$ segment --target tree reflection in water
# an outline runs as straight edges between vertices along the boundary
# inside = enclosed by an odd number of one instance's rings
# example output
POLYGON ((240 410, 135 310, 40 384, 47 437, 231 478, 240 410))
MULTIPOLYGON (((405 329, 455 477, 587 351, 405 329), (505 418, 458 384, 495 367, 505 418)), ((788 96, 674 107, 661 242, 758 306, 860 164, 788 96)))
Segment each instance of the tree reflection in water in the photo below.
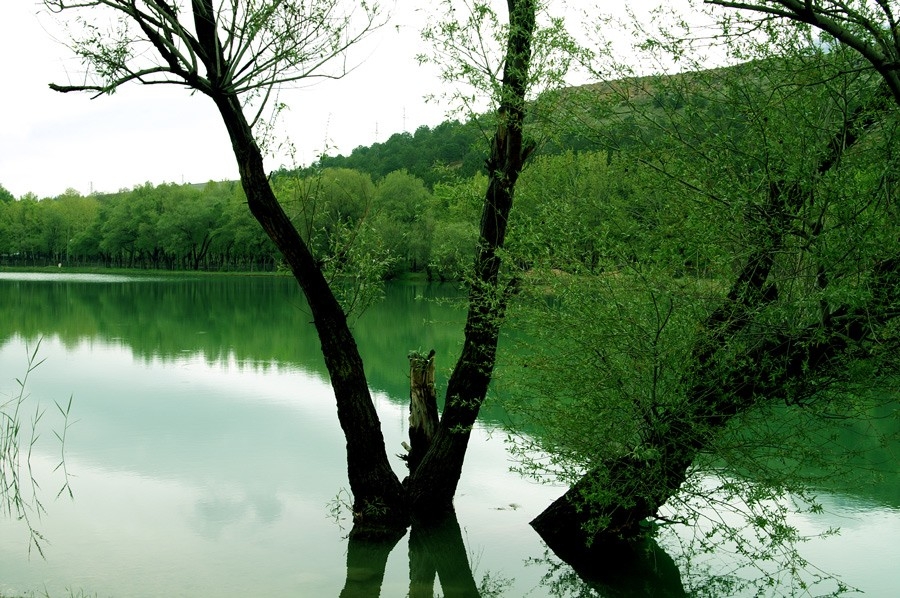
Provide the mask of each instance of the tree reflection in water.
POLYGON ((585 597, 622 598, 639 597, 680 598, 688 596, 683 585, 679 568, 673 558, 651 538, 641 542, 618 543, 606 546, 580 550, 569 549, 560 554, 548 549, 542 558, 530 559, 529 564, 542 567, 546 572, 541 580, 551 597, 585 597))
MULTIPOLYGON (((458 521, 455 513, 450 513, 441 518, 432 520, 414 520, 410 530, 409 545, 409 598, 434 598, 435 580, 438 579, 444 598, 484 598, 503 595, 503 591, 511 582, 485 574, 480 585, 475 582, 458 521)), ((340 598, 372 598, 380 595, 388 557, 405 533, 388 539, 374 539, 362 538, 351 533, 348 541, 347 558, 347 576, 340 598)))
MULTIPOLYGON (((670 556, 652 539, 645 542, 574 552, 570 551, 561 556, 548 549, 541 558, 531 559, 528 564, 542 567, 546 571, 541 584, 550 596, 621 598, 639 596, 670 598, 686 597, 678 567, 670 556)), ((456 514, 451 513, 437 520, 414 520, 409 537, 409 598, 434 598, 436 579, 445 598, 486 598, 505 595, 512 581, 487 572, 479 584, 475 580, 456 514)), ((372 539, 358 537, 350 533, 347 552, 347 576, 340 598, 368 598, 380 596, 388 558, 405 534, 400 534, 387 539, 372 539)))

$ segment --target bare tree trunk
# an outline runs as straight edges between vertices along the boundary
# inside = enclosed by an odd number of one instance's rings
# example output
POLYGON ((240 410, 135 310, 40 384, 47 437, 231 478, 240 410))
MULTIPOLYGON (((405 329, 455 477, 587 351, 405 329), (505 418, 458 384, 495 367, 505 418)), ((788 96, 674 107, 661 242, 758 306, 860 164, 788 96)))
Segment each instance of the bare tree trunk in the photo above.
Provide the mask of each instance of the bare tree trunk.
POLYGON ((435 351, 431 350, 427 357, 415 352, 409 354, 410 368, 410 381, 409 450, 406 459, 410 472, 415 472, 422 459, 429 449, 439 423, 435 388, 434 369, 434 361, 435 351))

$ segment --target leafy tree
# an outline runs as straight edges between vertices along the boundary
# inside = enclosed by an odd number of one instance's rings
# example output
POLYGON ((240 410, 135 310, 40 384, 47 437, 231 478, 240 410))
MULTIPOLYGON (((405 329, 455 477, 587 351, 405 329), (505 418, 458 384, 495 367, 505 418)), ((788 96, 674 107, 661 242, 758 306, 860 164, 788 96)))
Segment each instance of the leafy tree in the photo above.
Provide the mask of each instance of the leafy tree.
POLYGON ((219 234, 215 237, 214 241, 225 263, 232 267, 253 270, 274 263, 278 253, 271 240, 259 226, 247 209, 247 204, 243 189, 240 185, 233 185, 227 201, 219 234))
MULTIPOLYGON (((209 0, 194 0, 185 6, 161 0, 89 0, 71 5, 63 0, 45 0, 45 6, 56 12, 80 11, 88 16, 110 15, 115 26, 107 32, 99 29, 96 18, 81 18, 81 37, 74 38, 70 46, 89 68, 88 85, 51 86, 61 92, 111 93, 128 82, 185 86, 211 99, 221 116, 233 147, 249 209, 277 247, 307 298, 336 397, 338 416, 347 440, 348 475, 354 500, 355 536, 388 527, 394 532, 408 522, 409 507, 422 512, 451 509, 471 429, 490 382, 503 307, 509 286, 500 275, 501 256, 516 180, 532 148, 523 138, 526 92, 533 83, 532 52, 537 6, 533 0, 509 0, 509 24, 496 37, 502 58, 481 75, 496 105, 496 126, 488 161, 488 178, 471 290, 464 349, 448 385, 444 412, 437 432, 406 484, 402 485, 390 466, 362 363, 343 309, 327 279, 323 265, 276 198, 263 166, 262 154, 252 129, 265 108, 265 101, 279 85, 322 74, 341 75, 324 69, 377 23, 377 12, 365 6, 359 26, 336 0, 317 0, 311 3, 254 0, 217 4, 209 0), (248 120, 246 110, 256 115, 248 120)), ((488 7, 477 5, 472 18, 486 23, 498 20, 488 7)), ((447 41, 457 59, 466 51, 454 41, 447 41)))
POLYGON ((276 194, 317 259, 324 261, 336 258, 346 249, 345 242, 370 217, 375 186, 368 175, 346 168, 325 169, 309 177, 279 177, 274 184, 276 194))
POLYGON ((429 267, 432 274, 441 280, 464 280, 470 275, 471 263, 469 257, 478 242, 478 230, 475 224, 481 199, 481 191, 486 183, 483 174, 466 179, 453 180, 435 185, 433 197, 433 205, 435 225, 432 240, 429 267))
POLYGON ((42 234, 40 216, 40 207, 37 198, 31 194, 27 194, 17 201, 5 205, 6 221, 6 253, 18 255, 27 260, 34 260, 42 248, 42 234))
POLYGON ((422 180, 410 174, 404 169, 390 173, 378 184, 373 203, 375 215, 373 225, 377 230, 387 250, 397 258, 394 268, 394 273, 404 270, 414 272, 423 270, 429 263, 434 223, 431 219, 431 197, 422 180))
POLYGON ((108 197, 102 205, 101 214, 102 219, 100 249, 115 259, 118 265, 128 267, 139 266, 145 259, 159 268, 163 255, 163 249, 159 231, 159 222, 164 210, 162 194, 157 193, 153 185, 148 183, 134 188, 131 192, 124 192, 108 197))
POLYGON ((394 134, 384 142, 376 143, 369 147, 362 146, 354 149, 349 156, 322 156, 315 166, 302 172, 307 175, 311 169, 341 167, 353 169, 370 174, 374 179, 379 180, 394 171, 403 169, 424 181, 429 189, 439 180, 439 174, 435 169, 435 165, 450 165, 459 177, 469 177, 482 170, 485 147, 484 129, 489 125, 479 122, 486 119, 481 116, 473 116, 464 123, 454 120, 448 120, 432 128, 423 125, 416 129, 415 134, 403 133, 394 134))
POLYGON ((888 0, 877 0, 873 2, 862 0, 841 1, 829 0, 763 0, 751 2, 720 0, 704 0, 705 4, 738 10, 743 16, 733 19, 725 16, 722 24, 726 26, 735 25, 738 29, 737 33, 756 29, 771 22, 782 23, 786 22, 814 27, 822 32, 829 38, 857 52, 881 77, 894 101, 900 106, 900 38, 898 34, 900 27, 896 14, 897 4, 888 0))
MULTIPOLYGON (((794 418, 793 441, 781 445, 780 458, 795 463, 817 458, 816 419, 859 416, 896 381, 898 345, 896 300, 900 275, 896 259, 897 219, 892 201, 897 111, 887 106, 879 78, 840 48, 826 52, 794 36, 784 59, 769 56, 729 69, 622 81, 619 98, 655 135, 620 149, 622 158, 633 162, 624 183, 654 199, 635 212, 613 204, 606 209, 638 224, 647 241, 637 239, 634 259, 611 272, 586 277, 575 259, 572 276, 545 272, 529 302, 533 323, 552 322, 552 329, 538 326, 528 369, 531 398, 519 407, 542 430, 536 441, 553 456, 545 469, 541 461, 528 461, 537 474, 553 472, 573 486, 531 524, 561 556, 643 535, 664 505, 680 497, 713 494, 699 476, 725 457, 735 477, 724 480, 720 488, 728 497, 743 497, 753 509, 786 490, 806 489, 803 479, 762 467, 767 461, 747 447, 746 425, 764 422, 775 405, 786 405, 794 418), (660 92, 679 102, 653 102, 660 92)), ((767 550, 797 539, 793 530, 778 523, 777 513, 751 522, 772 523, 767 550)), ((740 533, 727 538, 740 543, 740 533)))
POLYGON ((164 185, 156 188, 155 193, 163 195, 162 202, 164 209, 158 222, 158 228, 162 246, 166 253, 181 256, 184 266, 197 271, 208 255, 213 238, 217 233, 223 210, 221 198, 212 193, 205 192, 209 187, 203 190, 188 186, 164 185))
POLYGON ((11 220, 12 216, 11 211, 9 207, 11 204, 0 203, 0 256, 8 256, 11 251, 12 246, 10 229, 12 224, 11 220))
POLYGON ((4 187, 0 184, 0 202, 5 203, 10 203, 15 201, 15 197, 4 187))

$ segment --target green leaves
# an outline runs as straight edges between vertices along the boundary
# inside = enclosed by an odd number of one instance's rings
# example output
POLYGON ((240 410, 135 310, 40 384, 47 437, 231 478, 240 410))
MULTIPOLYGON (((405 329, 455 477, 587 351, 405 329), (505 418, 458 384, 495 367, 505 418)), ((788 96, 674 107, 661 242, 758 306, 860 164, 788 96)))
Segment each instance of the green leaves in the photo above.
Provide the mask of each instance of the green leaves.
MULTIPOLYGON (((518 60, 515 56, 507 65, 505 61, 508 37, 515 34, 487 2, 472 0, 461 2, 442 0, 438 15, 423 29, 422 37, 432 48, 416 56, 419 63, 437 65, 443 80, 452 88, 433 100, 440 100, 448 104, 448 116, 470 116, 495 111, 504 96, 503 79, 504 68, 517 68, 518 60)), ((537 2, 538 25, 531 37, 531 53, 527 72, 515 74, 526 82, 525 100, 535 101, 549 92, 563 86, 573 65, 586 60, 590 53, 578 44, 570 34, 562 18, 549 14, 547 3, 537 2)), ((538 104, 531 108, 534 115, 542 111, 538 104)))

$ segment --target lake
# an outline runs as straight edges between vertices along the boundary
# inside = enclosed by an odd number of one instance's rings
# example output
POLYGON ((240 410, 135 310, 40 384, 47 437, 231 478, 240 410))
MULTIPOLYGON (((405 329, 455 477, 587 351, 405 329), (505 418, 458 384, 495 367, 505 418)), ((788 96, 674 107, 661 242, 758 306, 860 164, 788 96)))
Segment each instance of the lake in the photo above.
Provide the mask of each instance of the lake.
MULTIPOLYGON (((461 576, 474 581, 483 595, 524 596, 629 595, 630 590, 596 592, 581 583, 551 555, 527 523, 565 489, 536 484, 509 472, 510 460, 499 424, 503 412, 489 409, 474 431, 456 501, 457 519, 440 539, 424 546, 407 534, 391 552, 383 571, 347 565, 347 512, 339 522, 330 513, 346 494, 344 441, 309 314, 294 281, 278 277, 151 277, 0 273, 0 403, 13 394, 39 339, 38 359, 45 360, 28 378, 25 413, 45 409, 31 461, 46 514, 33 523, 46 539, 43 558, 30 551, 27 526, 7 516, 0 517, 0 594, 131 596, 338 596, 349 577, 364 584, 363 595, 409 596, 411 563, 423 554, 464 556, 461 576), (72 396, 72 426, 66 431, 65 466, 75 498, 55 497, 65 478, 59 465, 62 419, 53 402, 65 405, 72 396)), ((365 312, 354 327, 391 455, 399 453, 408 428, 408 351, 436 349, 438 396, 462 341, 463 311, 449 299, 458 293, 453 286, 399 283, 387 286, 385 299, 365 312)), ((880 486, 855 493, 823 493, 824 514, 799 516, 793 521, 807 534, 840 525, 841 535, 806 543, 802 553, 816 565, 873 596, 895 595, 900 549, 900 485, 896 472, 880 486)), ((677 570, 664 582, 666 595, 682 595, 703 582, 677 570)), ((443 572, 432 586, 439 595, 473 595, 453 588, 443 572)), ((394 469, 402 476, 406 465, 395 458, 394 469)), ((728 570, 728 555, 713 555, 728 570)), ((676 549, 662 542, 677 563, 676 549)), ((419 587, 415 595, 433 595, 419 587)))

